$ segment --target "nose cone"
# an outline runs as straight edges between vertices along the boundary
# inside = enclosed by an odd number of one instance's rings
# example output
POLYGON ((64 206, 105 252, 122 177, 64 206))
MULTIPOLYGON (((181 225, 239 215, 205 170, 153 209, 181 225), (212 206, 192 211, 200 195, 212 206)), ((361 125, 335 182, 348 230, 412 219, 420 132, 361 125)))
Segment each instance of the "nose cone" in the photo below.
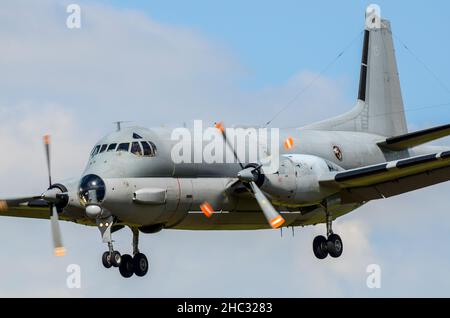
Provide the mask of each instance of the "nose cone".
POLYGON ((244 182, 252 182, 256 181, 256 177, 254 173, 255 168, 254 167, 250 167, 240 171, 237 175, 238 179, 239 179, 244 182))
POLYGON ((79 187, 79 191, 78 193, 80 201, 82 205, 86 205, 92 203, 100 203, 105 197, 105 193, 106 189, 104 181, 98 176, 93 174, 85 175, 81 180, 79 187))

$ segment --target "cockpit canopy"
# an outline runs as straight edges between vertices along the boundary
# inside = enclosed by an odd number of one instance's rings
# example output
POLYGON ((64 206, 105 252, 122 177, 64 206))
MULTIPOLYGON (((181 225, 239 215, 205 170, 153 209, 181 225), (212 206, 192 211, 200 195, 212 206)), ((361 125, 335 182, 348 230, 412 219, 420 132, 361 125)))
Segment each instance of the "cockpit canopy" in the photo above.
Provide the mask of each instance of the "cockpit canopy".
POLYGON ((92 151, 90 156, 91 158, 99 154, 106 152, 130 152, 136 156, 155 157, 157 153, 157 147, 153 142, 149 141, 130 141, 130 142, 103 144, 96 145, 92 151))

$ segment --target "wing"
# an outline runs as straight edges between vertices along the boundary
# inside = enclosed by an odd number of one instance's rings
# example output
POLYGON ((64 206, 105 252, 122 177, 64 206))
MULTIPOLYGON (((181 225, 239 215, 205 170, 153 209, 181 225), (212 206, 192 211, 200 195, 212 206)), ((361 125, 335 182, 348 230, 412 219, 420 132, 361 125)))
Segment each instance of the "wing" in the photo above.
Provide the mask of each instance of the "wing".
POLYGON ((48 203, 40 198, 40 196, 31 196, 29 197, 15 198, 3 200, 0 201, 0 216, 20 217, 42 219, 50 219, 49 211, 49 207, 48 203))
POLYGON ((363 202, 390 197, 422 188, 450 180, 450 151, 440 153, 426 155, 359 168, 336 173, 320 180, 320 184, 324 186, 339 188, 339 192, 343 203, 350 203, 363 202))
POLYGON ((450 135, 450 124, 446 125, 440 126, 424 130, 414 132, 399 136, 388 138, 384 141, 377 144, 381 147, 392 150, 397 151, 410 148, 450 135))

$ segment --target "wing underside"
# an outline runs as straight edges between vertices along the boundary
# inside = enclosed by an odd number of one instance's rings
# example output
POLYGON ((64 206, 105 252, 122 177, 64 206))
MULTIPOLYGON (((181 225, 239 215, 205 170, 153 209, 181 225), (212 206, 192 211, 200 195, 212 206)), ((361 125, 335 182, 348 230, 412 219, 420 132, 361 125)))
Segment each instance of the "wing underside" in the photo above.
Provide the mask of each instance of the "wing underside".
POLYGON ((28 197, 8 199, 0 201, 0 216, 21 217, 27 218, 44 219, 49 219, 49 208, 48 203, 40 199, 41 198, 36 196, 34 197, 28 197))
POLYGON ((337 173, 330 177, 322 179, 320 183, 324 186, 339 188, 339 193, 344 204, 362 202, 390 197, 447 181, 450 180, 450 151, 440 153, 421 156, 355 169, 337 173))
MULTIPOLYGON (((13 217, 27 218, 40 219, 50 219, 49 205, 46 201, 42 200, 40 196, 36 196, 32 197, 26 197, 0 200, 0 216, 13 217)), ((64 214, 60 214, 60 219, 66 221, 71 221, 71 219, 66 217, 64 214)))

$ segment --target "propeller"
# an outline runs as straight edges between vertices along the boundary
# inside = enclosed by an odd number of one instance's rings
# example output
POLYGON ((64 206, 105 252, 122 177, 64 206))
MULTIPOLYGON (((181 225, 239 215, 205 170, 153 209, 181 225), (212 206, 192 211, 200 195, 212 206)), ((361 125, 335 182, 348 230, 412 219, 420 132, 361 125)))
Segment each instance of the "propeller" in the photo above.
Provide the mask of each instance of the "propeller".
MULTIPOLYGON (((60 229, 59 224, 58 209, 55 202, 52 202, 52 200, 47 200, 49 203, 49 208, 51 224, 51 229, 53 241, 54 249, 54 256, 64 256, 66 252, 62 242, 62 238, 60 229)), ((46 135, 43 137, 44 143, 48 171, 49 189, 43 196, 45 200, 45 197, 53 197, 58 198, 58 193, 52 189, 51 167, 50 148, 51 141, 49 135, 46 135)))
MULTIPOLYGON (((276 229, 282 226, 285 222, 285 220, 273 206, 264 194, 259 188, 256 182, 258 179, 258 175, 262 166, 261 164, 255 167, 251 166, 246 168, 240 160, 236 152, 229 142, 226 135, 225 129, 222 122, 214 124, 215 126, 222 134, 225 144, 232 150, 234 157, 241 167, 242 169, 237 176, 240 182, 249 184, 252 192, 265 217, 272 228, 276 229)), ((208 202, 204 202, 201 206, 201 209, 206 216, 210 217, 213 212, 212 206, 208 202)))

